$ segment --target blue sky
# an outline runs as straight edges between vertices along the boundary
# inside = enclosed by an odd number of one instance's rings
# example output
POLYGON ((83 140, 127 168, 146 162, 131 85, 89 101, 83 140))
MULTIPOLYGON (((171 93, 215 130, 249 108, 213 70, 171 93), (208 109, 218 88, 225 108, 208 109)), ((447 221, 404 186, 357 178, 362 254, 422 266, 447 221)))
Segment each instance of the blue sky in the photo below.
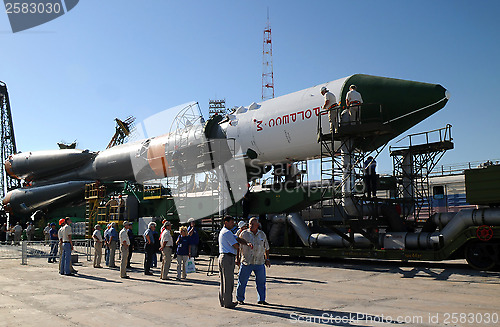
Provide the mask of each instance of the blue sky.
MULTIPOLYGON (((446 154, 441 163, 457 163, 500 158, 499 135, 500 112, 495 97, 500 85, 498 77, 500 52, 498 43, 500 1, 364 1, 240 1, 82 0, 73 10, 59 18, 33 29, 12 34, 6 13, 0 13, 0 80, 7 83, 11 100, 17 145, 20 151, 54 149, 59 141, 78 141, 79 147, 98 151, 106 147, 114 131, 114 118, 134 115, 141 121, 158 112, 173 106, 194 100, 207 112, 209 98, 225 98, 228 106, 247 105, 261 98, 262 40, 268 6, 272 25, 275 92, 278 96, 357 73, 369 74, 441 84, 451 92, 452 98, 444 109, 412 129, 412 133, 444 127, 448 123, 452 124, 455 149, 446 154)), ((379 161, 380 169, 388 172, 391 168, 386 149, 379 161)))

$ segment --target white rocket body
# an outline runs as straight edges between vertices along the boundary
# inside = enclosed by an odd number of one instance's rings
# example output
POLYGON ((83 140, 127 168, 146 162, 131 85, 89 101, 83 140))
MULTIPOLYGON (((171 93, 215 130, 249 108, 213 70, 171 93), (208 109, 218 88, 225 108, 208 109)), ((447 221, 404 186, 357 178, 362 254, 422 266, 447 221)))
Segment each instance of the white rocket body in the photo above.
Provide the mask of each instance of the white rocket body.
MULTIPOLYGON (((289 94, 246 107, 240 107, 230 117, 230 121, 223 126, 229 139, 234 138, 243 150, 252 149, 257 153, 261 162, 272 163, 301 160, 316 158, 320 155, 320 146, 317 141, 318 115, 324 103, 324 98, 320 92, 322 86, 326 86, 335 96, 339 102, 342 86, 349 77, 344 78, 289 94)), ((329 127, 328 115, 322 115, 322 127, 329 127)))

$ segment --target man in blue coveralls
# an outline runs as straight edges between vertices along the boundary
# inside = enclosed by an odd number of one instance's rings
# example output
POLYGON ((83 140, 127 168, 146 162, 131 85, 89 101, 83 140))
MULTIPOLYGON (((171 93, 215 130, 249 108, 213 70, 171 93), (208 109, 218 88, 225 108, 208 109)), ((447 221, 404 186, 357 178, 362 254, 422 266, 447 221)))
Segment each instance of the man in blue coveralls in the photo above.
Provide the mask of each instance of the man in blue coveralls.
POLYGON ((48 263, 53 263, 57 262, 56 259, 58 251, 58 242, 59 244, 58 233, 55 223, 51 223, 50 226, 49 232, 50 246, 50 255, 48 259, 48 263))

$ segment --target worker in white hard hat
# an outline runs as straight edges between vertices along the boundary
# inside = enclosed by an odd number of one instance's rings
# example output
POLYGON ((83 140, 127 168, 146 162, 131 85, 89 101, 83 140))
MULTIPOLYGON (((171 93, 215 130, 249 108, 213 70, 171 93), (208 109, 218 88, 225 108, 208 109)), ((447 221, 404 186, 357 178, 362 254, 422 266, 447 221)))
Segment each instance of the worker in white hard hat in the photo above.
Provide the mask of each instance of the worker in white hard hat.
POLYGON ((345 112, 349 114, 349 120, 351 123, 354 122, 358 122, 360 119, 360 108, 363 101, 361 94, 357 91, 357 89, 356 85, 351 85, 349 89, 350 89, 346 96, 346 104, 348 108, 349 109, 344 110, 342 114, 343 116, 345 112))
POLYGON ((337 123, 337 104, 335 95, 329 91, 326 87, 322 87, 321 89, 321 93, 324 97, 325 98, 325 102, 322 108, 323 110, 327 110, 329 119, 331 132, 332 134, 336 132, 338 124, 337 123))

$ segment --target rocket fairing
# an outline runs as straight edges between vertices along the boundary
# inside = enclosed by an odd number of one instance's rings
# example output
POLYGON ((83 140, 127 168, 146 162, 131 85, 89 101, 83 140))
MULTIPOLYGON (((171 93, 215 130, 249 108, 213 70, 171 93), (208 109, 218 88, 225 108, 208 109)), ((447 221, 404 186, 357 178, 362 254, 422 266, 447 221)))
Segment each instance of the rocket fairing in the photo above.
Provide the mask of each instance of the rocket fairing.
POLYGON ((10 191, 2 202, 16 212, 28 213, 51 204, 67 201, 69 195, 75 196, 79 187, 83 190, 84 183, 95 181, 129 181, 141 183, 148 180, 178 175, 186 175, 213 168, 230 159, 229 142, 234 142, 239 152, 234 154, 254 159, 251 164, 253 168, 270 164, 310 159, 319 157, 321 148, 317 141, 318 118, 322 120, 322 126, 329 126, 328 116, 320 113, 324 100, 320 92, 321 87, 326 86, 335 96, 341 107, 345 105, 345 98, 351 84, 355 84, 365 103, 374 106, 363 106, 361 112, 361 122, 380 115, 384 125, 384 133, 370 139, 369 143, 357 142, 362 150, 376 149, 444 107, 449 98, 449 93, 440 85, 366 75, 357 74, 245 107, 240 107, 224 119, 213 117, 203 125, 194 126, 167 134, 117 146, 98 152, 75 150, 61 150, 21 153, 11 156, 5 163, 6 173, 15 178, 31 180, 32 186, 10 191), (216 151, 219 156, 207 155, 216 151))

